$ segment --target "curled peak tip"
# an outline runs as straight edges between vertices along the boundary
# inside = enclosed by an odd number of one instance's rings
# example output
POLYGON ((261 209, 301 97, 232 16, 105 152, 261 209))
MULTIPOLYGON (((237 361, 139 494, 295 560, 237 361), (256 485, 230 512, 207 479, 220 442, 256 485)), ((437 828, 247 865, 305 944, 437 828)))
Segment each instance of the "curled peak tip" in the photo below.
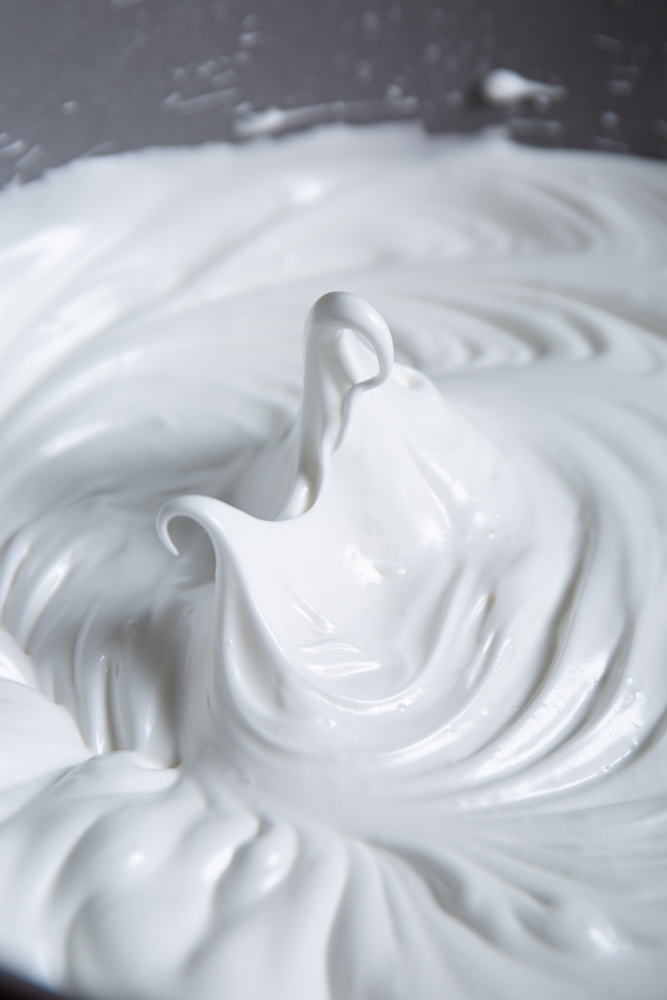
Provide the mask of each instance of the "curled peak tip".
POLYGON ((325 294, 316 301, 309 312, 305 325, 306 341, 306 351, 310 341, 319 339, 326 334, 337 333, 348 328, 366 340, 376 356, 379 368, 378 373, 362 383, 367 389, 383 383, 390 375, 394 359, 394 349, 393 340, 388 325, 378 310, 364 299, 352 293, 341 291, 334 291, 325 294))
POLYGON ((169 528, 172 520, 178 517, 183 517, 192 520, 198 524, 208 533, 212 523, 217 523, 223 515, 221 511, 225 510, 227 506, 214 498, 200 495, 185 495, 169 499, 160 509, 156 517, 156 531, 161 542, 170 553, 175 556, 179 556, 179 550, 172 540, 169 528))
MULTIPOLYGON (((348 292, 334 291, 321 296, 311 308, 305 321, 305 347, 303 388, 300 412, 295 425, 294 448, 291 458, 285 455, 285 461, 292 466, 291 486, 278 513, 272 515, 267 520, 289 520, 309 510, 319 495, 328 461, 340 445, 349 422, 354 401, 362 394, 383 384, 390 377, 394 360, 393 340, 387 322, 372 305, 358 296, 348 292), (361 365, 351 357, 344 333, 350 333, 369 350, 361 365)), ((170 522, 177 517, 191 518, 207 531, 213 524, 222 529, 221 519, 236 515, 223 512, 228 505, 209 497, 190 495, 173 498, 163 505, 156 518, 157 533, 165 548, 175 556, 179 554, 169 532, 170 522)))

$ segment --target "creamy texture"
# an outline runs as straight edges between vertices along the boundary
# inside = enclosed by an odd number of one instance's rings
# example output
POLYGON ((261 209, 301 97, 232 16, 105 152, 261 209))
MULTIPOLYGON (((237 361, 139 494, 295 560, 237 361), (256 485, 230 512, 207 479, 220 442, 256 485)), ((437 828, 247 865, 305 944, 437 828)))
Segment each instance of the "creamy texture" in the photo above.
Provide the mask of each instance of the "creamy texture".
POLYGON ((0 958, 6 965, 74 994, 155 998, 351 998, 661 998, 667 971, 667 823, 665 817, 667 661, 667 177, 660 165, 629 159, 513 148, 495 136, 463 142, 425 137, 412 125, 353 130, 342 127, 245 147, 145 152, 73 165, 0 196, 0 414, 2 631, 0 638, 0 958), (339 288, 310 312, 304 369, 301 327, 313 301, 339 288))

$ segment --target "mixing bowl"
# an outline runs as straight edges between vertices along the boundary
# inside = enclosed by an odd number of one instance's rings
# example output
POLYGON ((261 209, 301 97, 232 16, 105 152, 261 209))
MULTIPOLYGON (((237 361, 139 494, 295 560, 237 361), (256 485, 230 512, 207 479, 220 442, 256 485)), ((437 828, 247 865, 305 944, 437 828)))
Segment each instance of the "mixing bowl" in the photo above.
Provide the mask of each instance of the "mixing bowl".
POLYGON ((241 139, 253 132, 253 114, 275 106, 289 113, 274 129, 301 127, 319 121, 342 120, 356 123, 415 116, 431 131, 467 131, 506 120, 515 139, 537 144, 621 151, 657 157, 667 153, 667 7, 659 0, 632 3, 621 0, 503 0, 502 4, 479 0, 367 0, 93 0, 71 0, 45 5, 39 0, 4 5, 0 50, 0 182, 32 179, 46 169, 72 159, 147 146, 241 139), (479 97, 483 74, 503 66, 530 78, 566 87, 567 94, 555 104, 513 103, 503 107, 487 107, 479 97))

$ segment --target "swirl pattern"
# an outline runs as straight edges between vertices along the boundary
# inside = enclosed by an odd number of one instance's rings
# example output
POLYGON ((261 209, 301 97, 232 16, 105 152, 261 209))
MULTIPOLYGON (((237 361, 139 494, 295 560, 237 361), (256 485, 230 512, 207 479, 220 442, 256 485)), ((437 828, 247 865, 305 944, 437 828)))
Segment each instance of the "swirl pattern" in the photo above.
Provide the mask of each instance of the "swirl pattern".
POLYGON ((0 470, 0 959, 11 968, 75 995, 213 1000, 370 1000, 662 998, 667 967, 667 616, 667 178, 662 167, 630 158, 514 148, 496 134, 464 141, 422 136, 411 124, 356 129, 333 127, 272 144, 145 152, 72 165, 0 196, 0 470), (302 320, 315 299, 346 288, 345 317, 321 339, 320 404, 302 398, 302 320))

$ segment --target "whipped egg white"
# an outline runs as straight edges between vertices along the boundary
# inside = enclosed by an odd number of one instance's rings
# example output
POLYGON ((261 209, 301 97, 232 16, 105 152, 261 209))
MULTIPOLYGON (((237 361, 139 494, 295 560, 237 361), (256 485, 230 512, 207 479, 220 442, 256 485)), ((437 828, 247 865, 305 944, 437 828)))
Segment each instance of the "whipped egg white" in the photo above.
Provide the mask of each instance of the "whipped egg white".
POLYGON ((141 152, 72 164, 0 195, 0 962, 67 994, 105 998, 395 1000, 663 997, 667 964, 666 734, 667 702, 667 177, 662 166, 632 158, 515 148, 496 134, 465 140, 425 137, 411 124, 352 129, 340 126, 274 142, 141 152))

